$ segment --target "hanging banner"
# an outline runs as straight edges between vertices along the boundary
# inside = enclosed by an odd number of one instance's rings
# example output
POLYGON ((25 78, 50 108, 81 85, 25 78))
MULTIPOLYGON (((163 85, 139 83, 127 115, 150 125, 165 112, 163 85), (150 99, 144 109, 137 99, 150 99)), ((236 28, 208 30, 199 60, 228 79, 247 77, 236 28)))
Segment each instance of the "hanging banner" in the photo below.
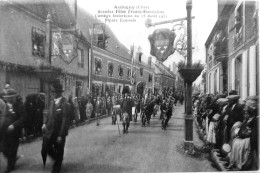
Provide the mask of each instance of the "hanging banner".
MULTIPOLYGON (((58 56, 64 61, 68 64, 70 64, 78 55, 78 44, 79 42, 77 38, 73 35, 69 33, 63 32, 53 32, 52 37, 52 56, 58 56)), ((55 57, 51 59, 54 60, 55 58, 55 57)))
POLYGON ((164 28, 162 29, 158 29, 153 32, 153 34, 149 35, 148 39, 149 39, 151 47, 151 49, 150 54, 154 56, 160 61, 164 61, 171 55, 175 52, 175 50, 173 46, 174 45, 174 41, 176 36, 175 32, 171 31, 170 29, 164 28))

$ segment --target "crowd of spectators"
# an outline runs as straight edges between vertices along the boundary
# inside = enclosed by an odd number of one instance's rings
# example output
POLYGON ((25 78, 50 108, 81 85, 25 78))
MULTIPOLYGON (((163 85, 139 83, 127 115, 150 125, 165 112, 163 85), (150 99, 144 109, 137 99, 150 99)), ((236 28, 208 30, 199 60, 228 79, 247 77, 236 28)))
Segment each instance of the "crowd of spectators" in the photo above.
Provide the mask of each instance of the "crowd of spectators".
POLYGON ((227 94, 221 94, 213 95, 207 94, 193 95, 193 111, 195 119, 207 145, 216 153, 224 167, 228 170, 232 171, 237 170, 258 170, 259 166, 258 155, 259 157, 258 140, 258 124, 259 120, 258 109, 258 96, 250 96, 245 100, 242 101, 236 91, 232 90, 227 94))

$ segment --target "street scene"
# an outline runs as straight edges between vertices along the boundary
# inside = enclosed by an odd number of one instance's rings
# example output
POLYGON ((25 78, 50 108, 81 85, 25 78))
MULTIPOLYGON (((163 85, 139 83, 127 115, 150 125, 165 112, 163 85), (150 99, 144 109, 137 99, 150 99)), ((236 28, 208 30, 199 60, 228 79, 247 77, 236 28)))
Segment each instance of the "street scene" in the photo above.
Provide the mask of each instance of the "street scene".
MULTIPOLYGON (((158 114, 152 119, 149 127, 142 127, 140 118, 138 116, 138 121, 130 124, 129 133, 125 135, 121 133, 119 134, 117 125, 111 125, 111 118, 109 117, 102 119, 98 128, 94 122, 77 127, 70 130, 69 135, 66 142, 62 172, 173 172, 188 172, 192 171, 201 172, 208 172, 217 171, 217 169, 212 167, 210 162, 205 158, 200 158, 198 159, 186 156, 177 150, 176 146, 182 143, 182 139, 184 127, 183 110, 183 106, 178 105, 169 123, 169 126, 166 131, 161 131, 161 122, 158 114)), ((41 148, 41 139, 34 142, 23 144, 20 146, 18 154, 24 156, 17 161, 17 170, 13 172, 49 172, 51 169, 52 161, 49 157, 47 160, 45 170, 43 166, 40 152, 41 148)), ((197 138, 194 142, 195 145, 202 145, 202 142, 197 138)), ((4 162, 2 157, 1 159, 2 166, 4 162)), ((122 125, 120 122, 120 130, 122 130, 122 125)))
POLYGON ((259 171, 259 65, 259 0, 234 0, 182 0, 174 2, 167 0, 158 1, 146 0, 139 2, 131 0, 96 0, 90 3, 84 0, 0 0, 0 18, 1 24, 0 45, 0 173, 19 172, 112 172, 196 172, 259 171))

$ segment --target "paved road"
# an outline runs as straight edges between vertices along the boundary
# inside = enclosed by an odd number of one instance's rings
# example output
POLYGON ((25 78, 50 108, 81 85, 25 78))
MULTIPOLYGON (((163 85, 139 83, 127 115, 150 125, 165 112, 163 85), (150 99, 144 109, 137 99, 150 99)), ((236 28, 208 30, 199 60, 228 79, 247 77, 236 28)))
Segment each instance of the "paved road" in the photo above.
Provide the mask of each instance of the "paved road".
MULTIPOLYGON (((168 131, 162 131, 158 117, 152 118, 150 127, 141 127, 140 118, 137 123, 131 122, 128 134, 121 134, 119 135, 117 126, 111 125, 111 118, 106 118, 101 120, 101 125, 97 126, 93 123, 84 125, 70 130, 65 147, 65 152, 62 172, 109 172, 113 173, 134 172, 138 173, 143 172, 198 172, 218 171, 212 167, 209 161, 205 159, 198 159, 186 156, 177 151, 176 145, 182 143, 184 136, 184 131, 183 106, 177 106, 173 116, 169 123, 168 131)), ((19 154, 24 155, 24 157, 17 161, 17 169, 13 172, 21 172, 25 173, 30 172, 50 172, 52 163, 51 159, 47 159, 47 164, 45 169, 43 168, 40 151, 41 147, 41 141, 40 140, 27 144, 20 145, 19 154)), ((0 157, 0 166, 1 172, 6 163, 1 154, 0 157)), ((196 133, 194 133, 194 144, 200 144, 196 133)), ((122 126, 119 127, 122 131, 122 126)))

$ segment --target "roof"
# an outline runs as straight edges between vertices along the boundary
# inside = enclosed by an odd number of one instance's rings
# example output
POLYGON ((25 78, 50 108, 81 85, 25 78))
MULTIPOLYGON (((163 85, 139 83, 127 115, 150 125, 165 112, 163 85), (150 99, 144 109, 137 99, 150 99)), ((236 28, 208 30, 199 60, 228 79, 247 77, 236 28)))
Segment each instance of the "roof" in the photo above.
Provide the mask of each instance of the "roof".
POLYGON ((159 62, 158 63, 153 65, 155 65, 155 76, 157 74, 164 75, 174 78, 177 76, 167 68, 163 63, 159 62))
POLYGON ((60 27, 64 29, 66 28, 70 28, 71 24, 75 24, 75 20, 74 15, 71 10, 70 11, 68 4, 64 1, 66 0, 47 0, 49 1, 44 0, 40 0, 36 1, 32 0, 9 0, 9 2, 13 3, 19 7, 24 9, 29 12, 34 14, 44 20, 46 20, 48 12, 50 12, 52 16, 53 23, 60 27))
POLYGON ((205 43, 205 46, 208 47, 215 34, 218 29, 222 29, 226 26, 231 12, 232 12, 231 10, 235 5, 237 1, 238 0, 234 0, 232 1, 227 1, 216 22, 212 30, 205 43))
MULTIPOLYGON (((97 19, 92 15, 85 10, 78 6, 73 2, 75 1, 67 0, 36 0, 38 1, 32 0, 10 0, 8 1, 23 9, 39 17, 45 21, 47 17, 48 12, 50 12, 52 16, 53 23, 57 26, 64 29, 72 28, 72 24, 76 25, 83 34, 86 39, 90 42, 91 40, 90 31, 93 27, 93 23, 101 23, 101 21, 97 19)), ((121 56, 131 59, 129 52, 129 48, 128 50, 122 43, 121 44, 115 35, 112 31, 109 26, 105 25, 105 33, 109 36, 107 45, 106 50, 121 56)))
MULTIPOLYGON (((82 31, 85 37, 90 41, 91 39, 90 31, 92 30, 94 24, 97 23, 102 23, 101 21, 97 19, 92 15, 88 12, 80 7, 78 7, 77 12, 77 24, 78 28, 82 31)), ((117 38, 109 26, 105 25, 105 33, 110 37, 106 40, 108 41, 107 45, 106 50, 121 56, 131 59, 131 55, 129 53, 130 50, 123 45, 117 38)))

